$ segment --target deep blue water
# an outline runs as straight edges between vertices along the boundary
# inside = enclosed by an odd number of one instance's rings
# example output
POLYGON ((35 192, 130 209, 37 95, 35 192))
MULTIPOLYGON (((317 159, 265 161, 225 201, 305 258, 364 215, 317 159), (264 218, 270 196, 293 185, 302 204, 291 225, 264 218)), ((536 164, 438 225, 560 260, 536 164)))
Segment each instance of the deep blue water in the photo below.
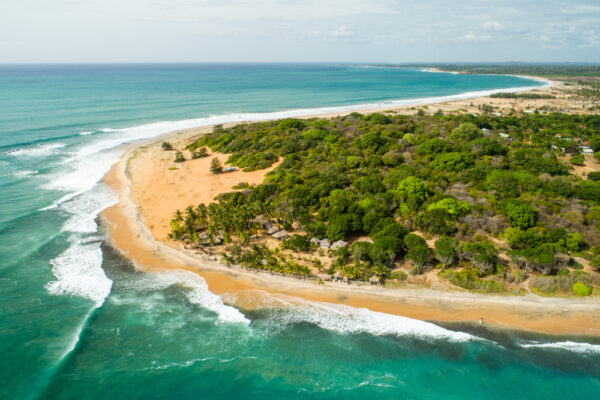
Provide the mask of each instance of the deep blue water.
POLYGON ((600 344, 581 343, 577 338, 532 337, 465 326, 442 327, 405 318, 323 304, 268 306, 252 311, 234 309, 231 298, 224 297, 224 304, 209 291, 202 279, 183 272, 158 275, 141 274, 102 243, 103 233, 99 232, 94 218, 116 198, 99 180, 122 153, 122 145, 182 128, 220 122, 315 113, 315 108, 352 107, 540 84, 515 77, 444 74, 409 69, 307 64, 200 65, 0 66, 0 344, 0 398, 15 399, 125 398, 129 399, 212 398, 386 398, 433 399, 530 398, 534 399, 595 398, 600 392, 600 344))

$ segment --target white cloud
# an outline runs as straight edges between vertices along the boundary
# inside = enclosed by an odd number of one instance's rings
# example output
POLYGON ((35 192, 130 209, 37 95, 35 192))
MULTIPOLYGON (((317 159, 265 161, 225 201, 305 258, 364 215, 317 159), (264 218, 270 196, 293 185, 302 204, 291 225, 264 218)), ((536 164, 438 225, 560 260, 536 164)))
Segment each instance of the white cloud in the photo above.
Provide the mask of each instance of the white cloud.
POLYGON ((554 0, 534 1, 512 0, 462 0, 454 3, 443 0, 285 0, 110 0, 34 0, 0 1, 0 63, 35 62, 258 61, 352 61, 356 62, 467 61, 600 61, 600 0, 554 0), (17 45, 21 43, 44 43, 43 49, 17 45), (544 46, 552 45, 552 51, 542 51, 544 46))
POLYGON ((504 25, 496 21, 494 21, 490 20, 485 22, 481 25, 484 29, 496 31, 500 31, 504 29, 504 25))
POLYGON ((350 36, 353 34, 352 33, 348 28, 346 25, 341 25, 335 29, 332 33, 333 36, 336 37, 345 37, 350 36))

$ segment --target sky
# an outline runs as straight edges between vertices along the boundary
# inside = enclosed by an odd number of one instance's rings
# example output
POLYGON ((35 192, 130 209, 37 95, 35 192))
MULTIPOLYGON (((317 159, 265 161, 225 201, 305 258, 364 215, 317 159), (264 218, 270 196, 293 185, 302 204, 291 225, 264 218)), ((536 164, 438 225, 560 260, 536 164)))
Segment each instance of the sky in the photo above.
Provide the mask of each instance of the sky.
POLYGON ((318 0, 0 0, 0 63, 241 62, 356 62, 373 63, 448 62, 600 62, 600 0, 318 0))

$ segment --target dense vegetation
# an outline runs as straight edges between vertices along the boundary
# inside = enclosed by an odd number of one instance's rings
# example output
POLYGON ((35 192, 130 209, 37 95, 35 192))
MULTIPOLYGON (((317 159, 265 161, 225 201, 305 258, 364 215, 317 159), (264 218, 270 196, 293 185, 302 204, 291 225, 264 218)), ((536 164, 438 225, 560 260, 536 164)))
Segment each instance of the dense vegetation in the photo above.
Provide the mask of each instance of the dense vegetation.
POLYGON ((517 93, 501 92, 499 93, 494 93, 489 96, 492 98, 500 98, 521 99, 554 99, 557 97, 549 94, 529 93, 517 93))
POLYGON ((600 116, 581 116, 561 114, 496 117, 465 114, 456 116, 412 116, 381 114, 362 115, 355 113, 333 119, 287 120, 238 125, 227 129, 217 126, 214 131, 190 144, 190 152, 206 146, 213 151, 231 154, 228 163, 248 171, 269 167, 278 160, 283 160, 258 186, 239 185, 243 190, 221 195, 217 202, 178 212, 172 222, 172 237, 197 247, 223 242, 227 249, 226 260, 246 267, 306 275, 312 273, 305 263, 293 261, 285 250, 291 249, 300 254, 314 255, 317 247, 310 238, 349 241, 349 246, 330 252, 330 265, 318 258, 311 266, 331 273, 338 270, 350 279, 366 280, 374 274, 389 279, 407 277, 398 268, 403 259, 410 261, 416 274, 437 263, 443 271, 440 276, 459 286, 493 292, 502 292, 526 279, 526 274, 545 276, 540 292, 560 291, 566 284, 573 293, 580 294, 598 284, 590 274, 575 270, 571 256, 576 254, 589 258, 595 267, 600 267, 600 182, 571 174, 568 166, 561 161, 561 149, 578 154, 579 148, 566 138, 578 137, 600 145, 600 116), (275 250, 252 239, 264 231, 260 221, 269 221, 294 233, 275 250), (513 141, 500 137, 499 133, 507 133, 513 141), (424 239, 431 238, 435 245, 429 246, 424 239))
POLYGON ((510 64, 447 64, 431 65, 431 67, 437 67, 441 69, 452 71, 457 71, 476 74, 505 74, 528 75, 550 77, 600 77, 600 65, 554 64, 521 64, 514 63, 510 64))

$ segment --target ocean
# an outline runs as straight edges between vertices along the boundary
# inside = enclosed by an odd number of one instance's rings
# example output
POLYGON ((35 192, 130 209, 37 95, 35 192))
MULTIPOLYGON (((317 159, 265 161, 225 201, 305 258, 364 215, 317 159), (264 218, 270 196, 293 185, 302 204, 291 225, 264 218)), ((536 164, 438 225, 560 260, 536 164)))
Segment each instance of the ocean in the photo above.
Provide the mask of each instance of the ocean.
POLYGON ((517 398, 540 399, 596 399, 600 392, 600 341, 587 338, 541 336, 461 324, 440 325, 348 307, 308 302, 289 304, 265 296, 258 310, 236 309, 232 298, 213 295, 202 278, 185 271, 143 275, 106 243, 106 232, 95 220, 102 210, 116 202, 116 195, 100 179, 125 151, 123 146, 183 128, 233 121, 279 118, 377 105, 404 104, 434 98, 465 98, 494 91, 544 85, 540 82, 516 77, 436 73, 415 69, 323 64, 193 64, 185 65, 46 65, 0 66, 0 354, 0 399, 277 399, 308 398, 497 399, 517 398))

